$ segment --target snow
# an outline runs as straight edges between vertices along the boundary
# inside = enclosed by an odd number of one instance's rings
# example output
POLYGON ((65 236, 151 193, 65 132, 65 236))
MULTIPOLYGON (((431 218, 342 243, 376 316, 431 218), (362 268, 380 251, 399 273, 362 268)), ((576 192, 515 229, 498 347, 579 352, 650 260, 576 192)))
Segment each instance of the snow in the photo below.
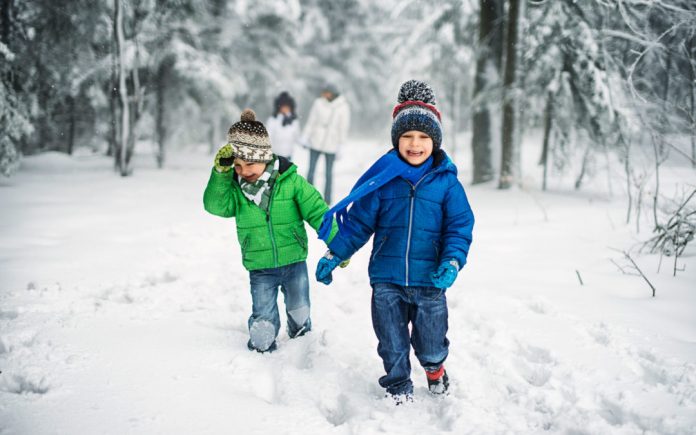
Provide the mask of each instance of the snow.
MULTIPOLYGON (((368 247, 356 254, 347 269, 336 271, 331 287, 311 281, 313 332, 291 341, 283 330, 274 354, 249 353, 247 323, 251 300, 232 221, 207 215, 201 205, 212 157, 196 150, 171 154, 167 169, 156 170, 152 156, 135 155, 133 177, 122 178, 113 173, 111 160, 89 153, 70 158, 56 153, 24 158, 20 172, 0 184, 0 434, 88 433, 315 434, 428 433, 655 433, 686 434, 696 432, 696 253, 692 245, 682 260, 687 268, 673 278, 670 266, 657 273, 657 256, 635 256, 658 292, 654 299, 642 278, 621 274, 609 259, 622 263, 621 255, 610 248, 630 249, 639 239, 624 222, 625 202, 621 196, 612 197, 591 184, 586 191, 539 191, 532 160, 539 155, 536 148, 525 151, 526 187, 499 192, 492 185, 468 186, 468 154, 459 150, 457 159, 477 221, 469 262, 447 295, 450 311, 450 356, 446 364, 452 384, 449 397, 430 397, 422 370, 412 357, 415 402, 396 407, 376 383, 382 371, 370 318, 370 289, 367 276, 368 247)), ((361 172, 386 148, 373 142, 355 142, 336 164, 336 194, 344 195, 361 172)), ((326 247, 312 237, 308 262, 311 274, 326 247)), ((673 180, 693 180, 693 170, 673 166, 664 173, 673 180)), ((306 169, 306 150, 295 152, 302 172, 306 169)), ((663 191, 673 190, 667 177, 663 191)))

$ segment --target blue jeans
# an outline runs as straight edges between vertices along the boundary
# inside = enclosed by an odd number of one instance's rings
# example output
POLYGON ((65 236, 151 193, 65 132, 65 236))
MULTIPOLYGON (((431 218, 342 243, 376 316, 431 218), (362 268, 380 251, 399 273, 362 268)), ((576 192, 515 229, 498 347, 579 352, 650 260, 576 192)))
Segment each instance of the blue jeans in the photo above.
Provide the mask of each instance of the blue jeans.
POLYGON ((326 166, 325 170, 326 178, 324 194, 324 200, 329 204, 331 204, 332 188, 332 169, 336 154, 332 153, 326 153, 310 149, 310 154, 309 167, 307 176, 307 180, 310 184, 314 184, 314 175, 318 159, 321 154, 325 155, 326 162, 326 166))
POLYGON ((401 286, 389 283, 375 283, 373 287, 372 304, 372 316, 373 326, 378 339, 378 354, 382 358, 386 375, 379 378, 379 384, 386 389, 388 393, 393 395, 412 394, 413 386, 410 376, 411 367, 409 357, 411 344, 423 369, 430 371, 439 369, 448 355, 449 340, 445 337, 448 329, 448 312, 444 290, 432 287, 401 286), (409 323, 411 323, 411 331, 409 334, 409 323))
POLYGON ((279 287, 284 296, 287 318, 287 334, 292 338, 302 335, 311 329, 309 290, 309 285, 306 262, 299 262, 281 267, 250 271, 250 281, 252 301, 252 314, 248 321, 250 337, 249 344, 251 348, 263 351, 268 350, 274 343, 280 328, 280 320, 277 301, 279 287))

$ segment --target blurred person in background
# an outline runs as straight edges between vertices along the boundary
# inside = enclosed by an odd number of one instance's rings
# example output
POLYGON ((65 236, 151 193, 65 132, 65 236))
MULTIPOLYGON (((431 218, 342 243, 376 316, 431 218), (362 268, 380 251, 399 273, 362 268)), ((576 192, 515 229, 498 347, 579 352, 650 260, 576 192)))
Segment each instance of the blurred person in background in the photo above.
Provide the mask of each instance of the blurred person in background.
POLYGON ((338 88, 334 84, 327 83, 322 86, 320 96, 313 102, 303 133, 301 141, 310 151, 310 159, 307 180, 314 185, 314 175, 319 157, 324 154, 326 163, 326 177, 324 189, 324 200, 331 205, 333 163, 345 143, 350 125, 350 107, 344 96, 340 95, 338 88))
POLYGON ((294 146, 299 143, 301 132, 299 121, 296 114, 296 104, 294 99, 288 92, 283 91, 275 98, 274 103, 273 115, 269 117, 266 123, 266 127, 269 135, 274 153, 285 158, 291 162, 294 146))

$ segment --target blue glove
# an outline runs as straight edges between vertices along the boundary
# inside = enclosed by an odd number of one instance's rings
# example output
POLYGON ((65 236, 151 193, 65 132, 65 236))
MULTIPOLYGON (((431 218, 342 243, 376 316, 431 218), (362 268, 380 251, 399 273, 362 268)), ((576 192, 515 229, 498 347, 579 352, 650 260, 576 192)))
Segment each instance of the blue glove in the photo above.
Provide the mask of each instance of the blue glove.
POLYGON ((317 268, 315 275, 317 281, 321 282, 326 285, 329 285, 332 281, 332 272, 337 266, 343 262, 341 258, 337 256, 330 251, 327 251, 324 256, 320 259, 318 263, 317 268))
POLYGON ((441 263, 437 271, 431 274, 431 279, 435 286, 435 287, 444 289, 451 287, 455 280, 458 274, 459 266, 458 262, 455 260, 451 260, 446 262, 441 263))

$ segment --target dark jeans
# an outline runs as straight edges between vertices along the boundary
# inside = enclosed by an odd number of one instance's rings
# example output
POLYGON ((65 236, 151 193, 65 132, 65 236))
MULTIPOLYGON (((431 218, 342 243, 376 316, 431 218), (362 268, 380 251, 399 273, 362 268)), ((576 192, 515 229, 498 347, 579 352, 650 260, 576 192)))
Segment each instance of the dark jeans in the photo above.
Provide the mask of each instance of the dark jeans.
POLYGON ((307 181, 312 184, 314 184, 314 175, 316 168, 317 162, 321 154, 325 155, 326 162, 326 166, 325 170, 326 176, 324 196, 324 200, 329 204, 331 204, 332 187, 332 177, 333 165, 336 155, 333 153, 327 153, 310 149, 310 156, 309 167, 307 177, 307 181))
POLYGON ((277 302, 278 288, 282 291, 286 307, 288 335, 292 338, 303 334, 311 329, 309 287, 306 262, 300 262, 281 267, 250 271, 250 280, 252 300, 252 314, 248 321, 251 347, 263 351, 267 350, 273 343, 278 334, 280 327, 280 320, 277 302))
POLYGON ((443 363, 448 355, 449 342, 446 336, 448 325, 448 312, 444 290, 433 287, 406 287, 388 283, 377 283, 373 285, 372 308, 372 316, 373 326, 378 339, 378 354, 382 358, 386 375, 379 379, 380 385, 393 395, 412 394, 413 386, 410 376, 411 367, 409 357, 411 344, 416 356, 423 368, 429 371, 437 370, 443 363), (411 331, 409 335, 409 323, 411 323, 411 331))

